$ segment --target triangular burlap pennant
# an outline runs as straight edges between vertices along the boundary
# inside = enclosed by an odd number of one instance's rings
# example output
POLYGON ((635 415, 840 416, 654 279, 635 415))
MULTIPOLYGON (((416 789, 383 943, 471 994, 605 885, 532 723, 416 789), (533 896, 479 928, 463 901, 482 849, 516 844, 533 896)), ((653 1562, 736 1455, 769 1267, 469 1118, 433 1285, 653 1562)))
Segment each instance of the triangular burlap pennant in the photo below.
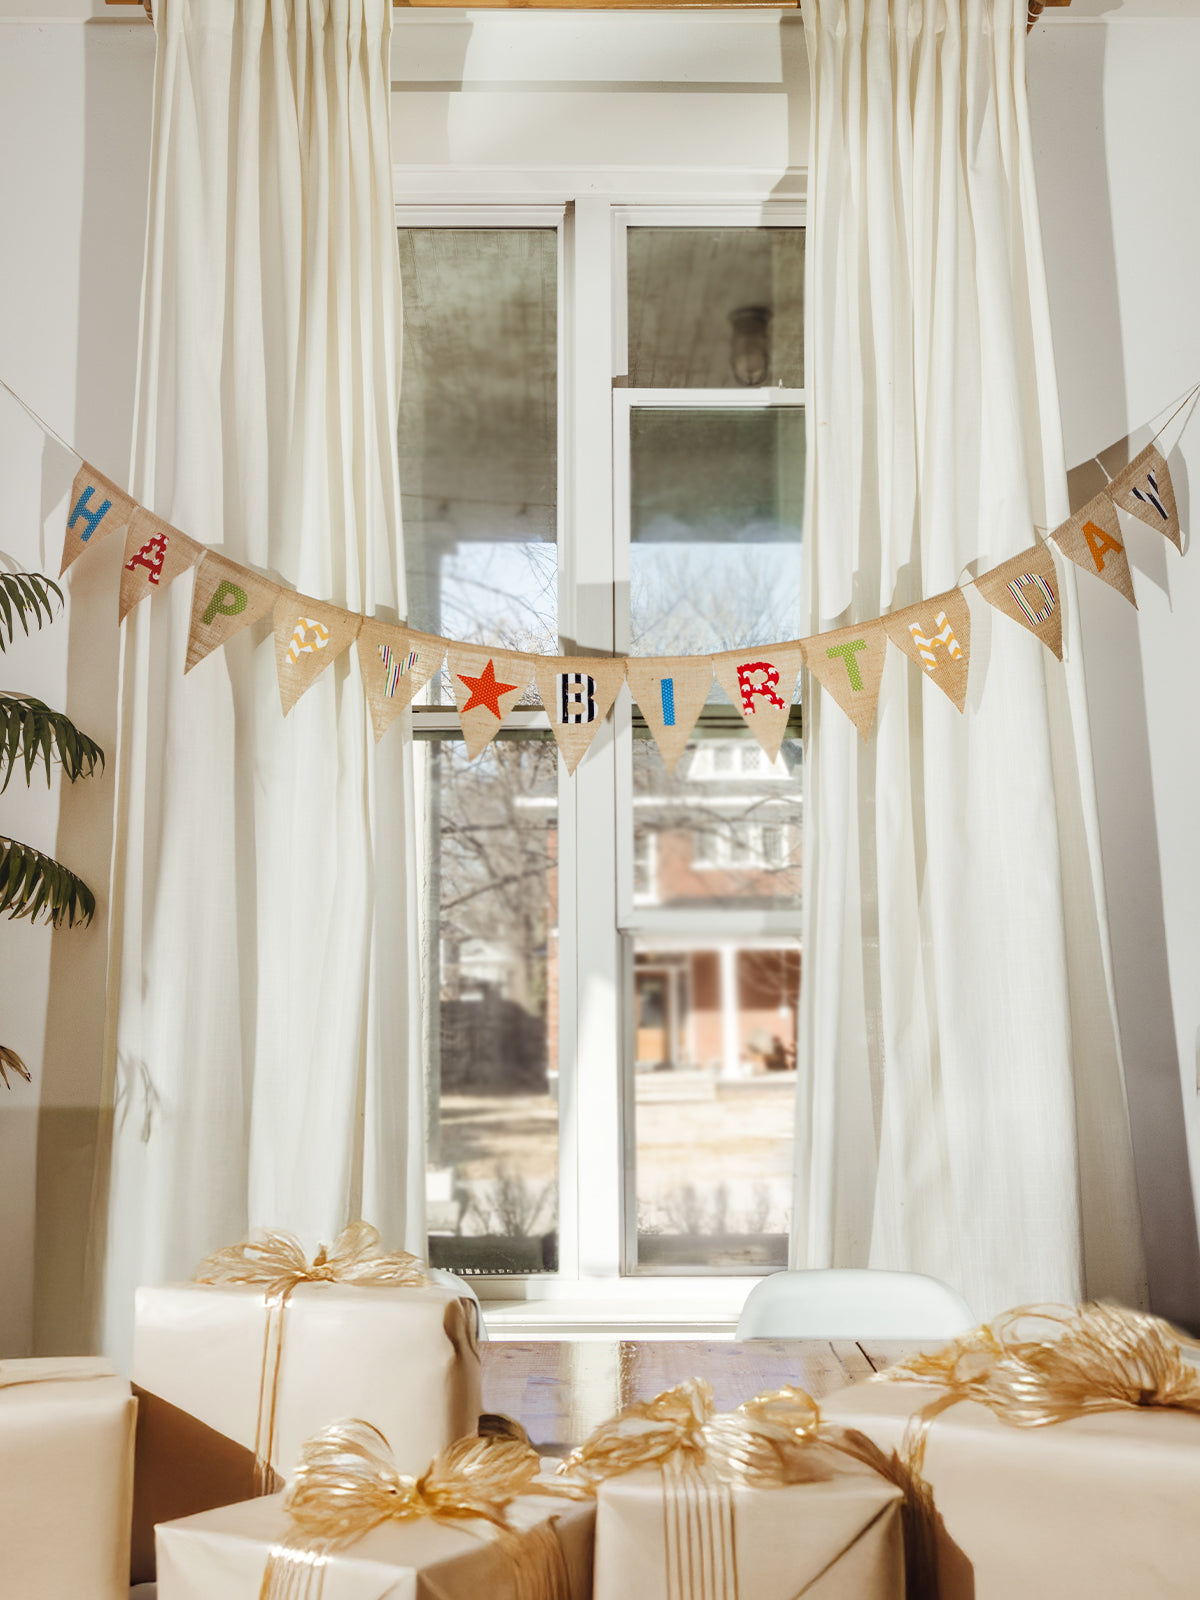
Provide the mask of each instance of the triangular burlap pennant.
POLYGON ((880 620, 873 619, 862 624, 830 631, 803 641, 804 660, 809 670, 850 719, 864 740, 868 738, 876 711, 887 648, 887 635, 880 620))
POLYGON ((272 610, 282 591, 280 586, 209 550, 203 555, 196 571, 185 671, 190 671, 197 663, 240 631, 272 610))
POLYGON ((475 646, 450 644, 447 654, 447 662, 468 758, 473 759, 491 742, 509 712, 532 682, 534 674, 534 658, 518 653, 475 646))
POLYGON ((167 588, 178 577, 197 563, 204 553, 204 546, 139 506, 134 512, 127 528, 119 597, 119 620, 123 621, 130 610, 147 595, 167 588))
POLYGON ((961 589, 954 589, 908 607, 881 620, 889 638, 913 660, 948 697, 961 713, 964 709, 968 682, 970 643, 970 616, 968 604, 961 589))
POLYGON ((724 652, 712 657, 716 680, 743 717, 754 736, 772 761, 778 756, 791 710, 793 696, 802 661, 802 645, 798 641, 739 651, 724 652))
POLYGON ((1060 587, 1051 550, 1044 544, 1037 544, 975 579, 976 588, 987 602, 1033 633, 1061 660, 1063 652, 1060 587))
POLYGON ((1150 444, 1112 480, 1108 487, 1110 496, 1117 505, 1165 535, 1178 549, 1182 550, 1181 531, 1172 480, 1166 460, 1154 445, 1150 444))
POLYGON ((87 462, 83 462, 75 477, 72 489, 60 571, 60 577, 86 548, 93 547, 110 534, 124 528, 137 508, 137 503, 87 462))
POLYGON ((278 598, 273 612, 276 663, 282 709, 285 716, 308 688, 355 640, 363 623, 362 616, 311 597, 285 591, 278 598))
POLYGON ((667 771, 673 772, 707 699, 713 680, 713 664, 710 656, 668 658, 629 658, 626 662, 626 675, 633 697, 651 730, 667 771))
POLYGON ((365 692, 377 743, 402 709, 409 705, 438 669, 445 657, 446 641, 438 637, 412 631, 400 625, 365 619, 358 637, 358 652, 365 692))
POLYGON ((541 657, 536 661, 535 678, 551 727, 569 775, 574 772, 612 706, 625 677, 623 659, 607 657, 541 657))
POLYGON ((1131 573, 1110 491, 1105 490, 1050 534, 1062 553, 1086 571, 1099 577, 1119 592, 1136 607, 1131 573))

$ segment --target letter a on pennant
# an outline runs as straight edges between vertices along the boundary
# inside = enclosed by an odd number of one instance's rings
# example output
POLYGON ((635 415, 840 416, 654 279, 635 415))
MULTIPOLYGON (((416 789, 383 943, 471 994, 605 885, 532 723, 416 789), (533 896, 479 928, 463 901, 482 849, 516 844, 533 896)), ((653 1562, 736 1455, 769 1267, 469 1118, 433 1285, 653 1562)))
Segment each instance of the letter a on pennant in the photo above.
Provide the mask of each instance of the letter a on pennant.
POLYGON ((742 716, 753 735, 772 762, 777 757, 785 734, 802 660, 802 650, 799 642, 763 646, 757 649, 725 652, 712 657, 716 680, 742 716))
POLYGON ((975 581, 976 588, 988 603, 1034 634, 1060 661, 1063 655, 1060 586, 1052 553, 1046 544, 1038 544, 979 576, 975 581))
POLYGON ((1099 577, 1136 606, 1131 574, 1110 490, 1105 490, 1051 533, 1051 537, 1066 556, 1087 572, 1099 577))
POLYGON ((206 550, 196 570, 185 670, 190 671, 200 660, 224 644, 236 634, 271 611, 282 592, 280 586, 211 551, 206 550))
POLYGON ((839 629, 803 640, 804 661, 810 672, 846 714, 865 741, 869 735, 876 711, 887 648, 887 636, 879 619, 874 619, 859 626, 839 629))
POLYGON ((668 658, 628 658, 625 665, 630 690, 652 733, 668 773, 674 771, 712 687, 713 665, 711 656, 668 658))
POLYGON ((119 597, 119 620, 123 621, 130 610, 147 595, 164 590, 179 576, 197 563, 204 553, 204 546, 138 506, 127 528, 119 597))
POLYGON ((88 463, 83 461, 72 486, 60 573, 60 577, 85 549, 93 547, 110 534, 126 527, 137 508, 134 500, 88 463))
POLYGON ((410 630, 398 625, 367 619, 363 623, 358 639, 358 657, 376 740, 380 740, 400 712, 411 702, 439 668, 445 656, 446 643, 444 639, 410 630))
POLYGON ((534 679, 534 658, 522 653, 499 650, 491 651, 485 647, 450 644, 447 655, 447 662, 468 758, 472 761, 491 742, 504 720, 534 679))
POLYGON ((536 663, 535 678, 550 724, 568 773, 573 773, 608 714, 624 681, 624 659, 608 657, 540 657, 536 663))
POLYGON ((280 594, 273 611, 276 662, 282 709, 285 717, 300 697, 312 684, 355 640, 363 621, 361 616, 306 596, 285 591, 280 594))
POLYGON ((961 589, 953 589, 881 619, 888 636, 947 696, 961 713, 964 709, 968 683, 970 644, 970 614, 968 605, 961 589))
POLYGON ((1109 486, 1109 493, 1115 504, 1163 534, 1181 551, 1182 547, 1181 531, 1173 486, 1167 461, 1152 443, 1112 480, 1109 486))

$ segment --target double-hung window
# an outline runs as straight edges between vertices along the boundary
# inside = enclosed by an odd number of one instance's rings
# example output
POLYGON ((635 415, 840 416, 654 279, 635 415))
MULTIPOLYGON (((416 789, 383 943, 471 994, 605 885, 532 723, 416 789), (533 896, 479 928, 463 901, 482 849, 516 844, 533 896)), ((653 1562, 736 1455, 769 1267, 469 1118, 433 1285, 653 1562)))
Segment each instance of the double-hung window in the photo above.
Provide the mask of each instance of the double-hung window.
MULTIPOLYGON (((785 1264, 790 1207, 800 941, 802 757, 797 703, 778 757, 770 759, 717 685, 676 768, 671 773, 626 689, 572 777, 565 773, 536 690, 525 696, 480 758, 466 762, 446 668, 415 707, 425 998, 429 1252, 433 1263, 505 1284, 517 1298, 554 1285, 760 1273, 785 1264)), ((649 210, 584 196, 562 207, 400 210, 400 248, 405 301, 400 450, 410 625, 457 640, 536 653, 694 656, 795 638, 799 634, 804 450, 802 318, 803 230, 793 208, 649 210)))

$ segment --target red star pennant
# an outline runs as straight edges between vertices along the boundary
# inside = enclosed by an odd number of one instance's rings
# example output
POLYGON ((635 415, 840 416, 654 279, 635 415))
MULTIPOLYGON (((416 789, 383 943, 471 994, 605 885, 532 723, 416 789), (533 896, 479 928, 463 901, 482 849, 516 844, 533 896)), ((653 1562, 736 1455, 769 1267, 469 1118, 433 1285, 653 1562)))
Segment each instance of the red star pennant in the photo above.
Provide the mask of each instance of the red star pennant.
POLYGON ((463 714, 477 708, 487 708, 500 720, 503 716, 498 701, 503 694, 517 688, 516 684, 496 680, 493 660, 489 658, 480 676, 457 674, 461 682, 467 685, 471 692, 470 697, 461 709, 463 714))

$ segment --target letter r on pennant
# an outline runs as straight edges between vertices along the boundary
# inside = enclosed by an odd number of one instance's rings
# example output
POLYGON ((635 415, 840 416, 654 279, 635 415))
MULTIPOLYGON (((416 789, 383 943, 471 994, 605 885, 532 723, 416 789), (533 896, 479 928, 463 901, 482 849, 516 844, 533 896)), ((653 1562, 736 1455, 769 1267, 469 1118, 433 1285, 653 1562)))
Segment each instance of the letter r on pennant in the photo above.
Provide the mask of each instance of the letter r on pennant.
POLYGON ((753 713, 755 709, 754 701, 756 696, 762 697, 770 704, 779 709, 786 709, 784 700, 776 691, 780 681, 779 671, 770 662, 744 662, 736 668, 743 713, 753 713), (761 676, 761 681, 756 681, 761 676))
POLYGON ((244 611, 248 604, 248 596, 245 590, 226 579, 220 582, 214 592, 201 618, 202 625, 210 625, 218 615, 235 616, 244 611))

